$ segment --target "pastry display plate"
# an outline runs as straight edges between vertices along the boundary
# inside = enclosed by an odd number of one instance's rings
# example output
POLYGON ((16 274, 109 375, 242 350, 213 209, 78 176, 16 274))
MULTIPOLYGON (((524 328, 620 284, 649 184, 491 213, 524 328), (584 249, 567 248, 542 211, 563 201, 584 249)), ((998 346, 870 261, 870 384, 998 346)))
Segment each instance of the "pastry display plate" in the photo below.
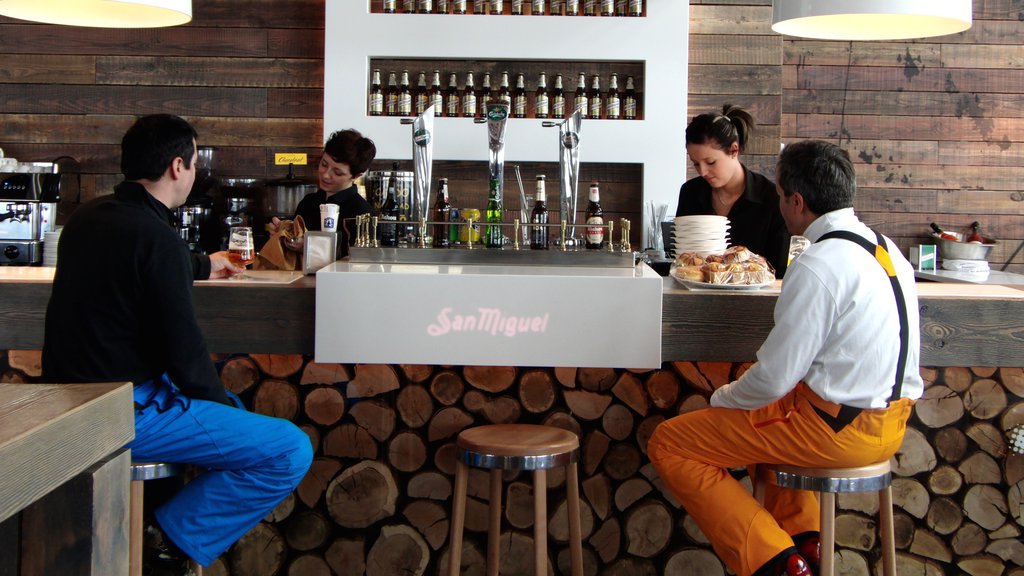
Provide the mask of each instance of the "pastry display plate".
POLYGON ((691 290, 733 291, 756 291, 771 286, 774 282, 774 280, 766 283, 758 284, 714 284, 682 279, 671 273, 672 278, 678 283, 691 290))

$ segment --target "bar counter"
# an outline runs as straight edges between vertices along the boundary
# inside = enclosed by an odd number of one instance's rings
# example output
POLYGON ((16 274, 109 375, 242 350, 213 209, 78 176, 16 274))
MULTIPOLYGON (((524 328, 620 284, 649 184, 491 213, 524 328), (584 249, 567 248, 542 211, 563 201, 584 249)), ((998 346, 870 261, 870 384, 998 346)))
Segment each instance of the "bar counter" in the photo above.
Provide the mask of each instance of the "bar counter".
MULTIPOLYGON (((919 282, 918 286, 922 334, 921 366, 1024 366, 1024 334, 1018 320, 1024 317, 1024 286, 999 286, 949 283, 919 282)), ((287 284, 256 284, 235 281, 197 282, 193 290, 197 315, 212 352, 233 353, 314 354, 315 276, 305 276, 287 284)), ((757 349, 774 324, 772 315, 780 284, 756 292, 712 291, 690 291, 665 277, 663 294, 662 361, 754 361, 757 349)), ((51 271, 43 268, 0 268, 0 349, 39 350, 42 346, 46 303, 49 296, 51 271)))

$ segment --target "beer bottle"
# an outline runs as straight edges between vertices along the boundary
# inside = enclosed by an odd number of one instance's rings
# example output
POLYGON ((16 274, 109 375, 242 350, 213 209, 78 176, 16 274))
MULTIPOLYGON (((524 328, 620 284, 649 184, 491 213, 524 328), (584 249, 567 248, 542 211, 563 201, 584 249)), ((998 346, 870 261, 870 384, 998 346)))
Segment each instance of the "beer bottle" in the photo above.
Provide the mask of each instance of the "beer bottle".
POLYGON ((612 73, 610 78, 608 91, 606 95, 606 118, 611 119, 619 119, 621 116, 621 100, 618 93, 617 80, 617 74, 612 73))
POLYGON ((485 243, 488 248, 501 248, 503 245, 503 232, 500 224, 502 221, 502 209, 501 202, 498 198, 498 189, 499 183, 497 179, 492 179, 489 188, 489 193, 485 216, 487 224, 485 235, 485 243))
POLYGON ((463 92, 462 103, 462 116, 471 118, 476 116, 477 112, 477 97, 475 91, 473 72, 467 72, 466 84, 463 92))
POLYGON ((431 86, 429 93, 428 102, 427 106, 434 106, 434 116, 442 116, 444 112, 443 96, 440 83, 440 74, 438 70, 434 70, 433 74, 431 86))
POLYGON ((611 17, 609 16, 614 16, 615 6, 615 0, 601 0, 601 15, 611 17))
POLYGON ((598 0, 584 0, 584 16, 597 16, 598 4, 598 0))
POLYGON ((625 95, 623 99, 623 115, 626 120, 634 120, 637 116, 637 98, 634 86, 634 81, 632 76, 627 76, 625 95))
POLYGON ((383 13, 395 13, 396 7, 396 0, 382 0, 383 8, 383 13))
POLYGON ((595 74, 592 79, 592 85, 589 97, 589 117, 595 119, 600 119, 602 116, 603 101, 600 89, 600 83, 599 76, 595 74))
POLYGON ((418 13, 428 14, 433 12, 433 0, 418 0, 418 13))
POLYGON ((565 4, 565 0, 551 0, 550 15, 555 16, 560 16, 564 15, 565 4))
POLYGON ((385 95, 385 111, 387 116, 398 116, 398 101, 399 95, 396 78, 396 74, 393 72, 389 72, 388 85, 385 95))
POLYGON ((388 185, 386 198, 381 208, 379 228, 379 239, 382 246, 398 246, 398 238, 397 223, 399 215, 399 207, 396 196, 396 174, 392 172, 388 185))
POLYGON ((437 0, 435 4, 435 13, 444 14, 448 14, 451 8, 450 4, 451 4, 450 0, 437 0))
POLYGON ((524 0, 512 0, 511 7, 512 5, 511 11, 512 15, 524 15, 524 6, 523 8, 524 0))
POLYGON ((555 118, 564 118, 566 114, 565 98, 562 83, 562 74, 556 74, 555 83, 551 99, 552 115, 555 118))
POLYGON ((480 117, 485 115, 487 103, 491 100, 491 89, 490 74, 485 72, 482 85, 479 104, 480 108, 480 117))
POLYGON ((439 178, 436 200, 432 209, 431 219, 435 222, 442 222, 445 224, 433 224, 433 246, 439 248, 446 248, 450 246, 449 229, 451 218, 451 208, 448 195, 448 178, 439 178))
POLYGON ((449 117, 459 117, 461 110, 461 105, 457 82, 456 74, 454 72, 450 74, 446 96, 445 109, 446 115, 449 117))
POLYGON ((382 116, 384 108, 384 96, 381 84, 380 69, 374 69, 372 75, 368 108, 371 116, 382 116))
POLYGON ((628 15, 628 8, 629 0, 615 0, 615 16, 623 17, 628 15))
POLYGON ((535 94, 534 115, 537 118, 549 118, 549 108, 550 104, 546 84, 546 76, 544 72, 540 72, 537 89, 535 94))
POLYGON ((514 117, 518 118, 522 118, 526 117, 527 101, 524 76, 522 73, 518 73, 517 76, 515 89, 513 95, 512 108, 514 117))
POLYGON ((504 12, 503 8, 503 4, 504 4, 503 0, 490 0, 490 13, 494 15, 500 15, 504 12))
POLYGON ((603 210, 600 204, 599 191, 599 182, 592 182, 589 191, 589 202, 585 214, 585 222, 586 226, 585 243, 586 248, 591 249, 600 249, 603 245, 605 232, 603 216, 603 210))
POLYGON ((412 14, 416 12, 416 0, 403 0, 403 12, 412 14))
POLYGON ((509 85, 508 71, 503 71, 497 95, 497 101, 507 103, 511 109, 511 95, 509 85))
POLYGON ((415 103, 415 115, 418 116, 422 114, 429 105, 429 94, 426 82, 425 72, 419 72, 416 90, 414 97, 415 103))
POLYGON ((452 0, 452 14, 466 14, 466 0, 452 0))
POLYGON ((536 178, 536 184, 535 203, 530 215, 530 245, 531 249, 535 249, 544 250, 548 249, 548 212, 546 205, 545 176, 539 174, 536 178))
POLYGON ((629 15, 633 17, 637 17, 641 16, 642 12, 642 0, 629 0, 629 15))
POLYGON ((568 16, 576 16, 580 15, 579 0, 566 0, 565 5, 565 14, 568 16))
POLYGON ((544 0, 532 0, 531 15, 538 15, 542 16, 545 15, 546 1, 544 0))
POLYGON ((483 15, 487 13, 487 7, 489 0, 474 0, 474 14, 483 15))
POLYGON ((399 90, 397 102, 398 114, 400 116, 412 116, 412 95, 409 84, 409 76, 407 70, 403 70, 399 90))
POLYGON ((580 111, 582 118, 587 118, 589 108, 587 95, 585 73, 579 73, 577 87, 574 96, 574 111, 580 111))

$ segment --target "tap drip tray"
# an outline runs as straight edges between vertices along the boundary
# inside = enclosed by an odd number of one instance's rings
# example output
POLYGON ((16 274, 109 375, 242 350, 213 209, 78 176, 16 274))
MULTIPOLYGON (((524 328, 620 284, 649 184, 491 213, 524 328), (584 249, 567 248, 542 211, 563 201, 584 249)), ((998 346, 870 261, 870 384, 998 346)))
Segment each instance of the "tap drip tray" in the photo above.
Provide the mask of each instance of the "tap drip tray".
POLYGON ((623 252, 616 246, 614 251, 577 249, 568 248, 564 251, 557 247, 546 250, 517 249, 511 248, 460 247, 444 248, 367 247, 353 246, 349 252, 349 262, 357 263, 476 265, 505 265, 616 268, 631 268, 636 264, 633 251, 623 252))

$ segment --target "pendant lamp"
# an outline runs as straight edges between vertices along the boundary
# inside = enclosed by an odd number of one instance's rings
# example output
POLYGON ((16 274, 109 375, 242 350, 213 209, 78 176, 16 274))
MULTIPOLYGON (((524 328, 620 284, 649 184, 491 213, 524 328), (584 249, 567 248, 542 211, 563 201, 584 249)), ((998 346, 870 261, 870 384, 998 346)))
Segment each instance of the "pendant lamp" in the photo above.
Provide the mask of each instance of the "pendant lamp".
POLYGON ((970 28, 972 23, 972 0, 773 0, 772 30, 785 35, 808 38, 842 40, 887 40, 921 38, 959 33, 970 28))
POLYGON ((75 26, 109 28, 148 28, 173 26, 188 23, 192 17, 192 0, 0 0, 0 15, 37 22, 75 26))

